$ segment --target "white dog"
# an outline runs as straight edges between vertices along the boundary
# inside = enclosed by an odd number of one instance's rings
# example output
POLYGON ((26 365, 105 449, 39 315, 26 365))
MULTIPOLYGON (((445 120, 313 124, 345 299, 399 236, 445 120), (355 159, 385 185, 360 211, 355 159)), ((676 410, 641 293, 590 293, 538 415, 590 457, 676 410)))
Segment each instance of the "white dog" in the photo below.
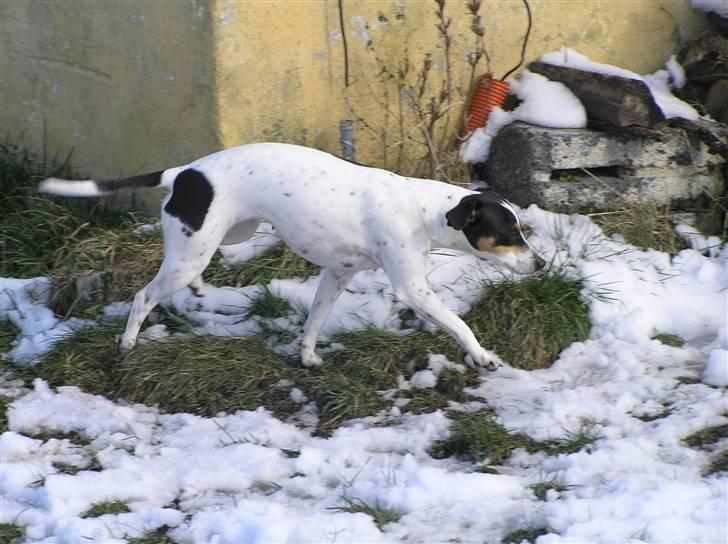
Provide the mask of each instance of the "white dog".
POLYGON ((199 295, 203 285, 201 275, 219 246, 248 240, 256 230, 261 220, 271 223, 287 245, 303 258, 324 268, 304 330, 300 360, 308 367, 323 363, 315 351, 318 335, 334 304, 356 271, 383 267, 398 299, 451 335, 466 352, 472 365, 495 369, 499 357, 481 347, 469 327, 434 294, 426 279, 427 252, 433 247, 451 248, 500 262, 516 272, 524 274, 542 269, 545 263, 526 242, 515 210, 496 194, 472 191, 442 182, 401 177, 385 170, 357 165, 313 149, 285 144, 259 143, 229 149, 198 159, 190 164, 150 174, 107 182, 48 179, 41 183, 40 191, 68 196, 101 196, 122 188, 159 186, 172 190, 162 203, 161 220, 164 237, 164 260, 156 277, 136 295, 119 348, 124 351, 132 348, 145 318, 160 301, 189 285, 199 295))

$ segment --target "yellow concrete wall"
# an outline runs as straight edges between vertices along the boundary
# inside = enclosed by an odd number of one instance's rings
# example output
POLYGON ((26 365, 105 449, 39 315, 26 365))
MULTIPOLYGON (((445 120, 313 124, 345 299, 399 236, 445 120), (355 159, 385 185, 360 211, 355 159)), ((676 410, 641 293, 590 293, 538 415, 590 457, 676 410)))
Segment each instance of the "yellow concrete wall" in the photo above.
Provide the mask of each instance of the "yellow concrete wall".
MULTIPOLYGON (((425 99, 439 89, 444 67, 443 49, 437 35, 434 0, 343 0, 344 24, 349 50, 350 87, 345 88, 343 51, 337 0, 127 0, 114 2, 83 0, 1 0, 0 111, 1 138, 15 143, 61 155, 73 149, 74 164, 92 176, 126 175, 180 163, 218 148, 262 140, 288 141, 339 152, 338 125, 341 119, 356 118, 357 160, 382 164, 395 168, 400 134, 409 142, 402 170, 416 171, 423 152, 416 140, 421 137, 405 102, 402 115, 406 124, 401 131, 396 71, 407 57, 411 66, 405 85, 415 86, 417 73, 426 54, 430 52, 433 66, 425 99), (384 84, 380 69, 384 66, 395 78, 384 84)), ((525 59, 529 61, 566 44, 598 61, 613 63, 643 73, 657 69, 678 48, 678 42, 693 37, 705 27, 704 14, 691 11, 688 0, 531 0, 533 28, 525 59)), ((526 20, 521 0, 483 0, 481 12, 494 73, 499 76, 518 61, 526 20)), ((448 128, 453 128, 467 91, 471 71, 463 56, 474 47, 465 0, 448 0, 445 10, 452 19, 452 120, 448 128)))
MULTIPOLYGON (((405 85, 414 86, 425 55, 430 52, 433 64, 429 85, 423 101, 439 92, 444 70, 444 51, 436 30, 435 0, 343 0, 344 24, 348 47, 350 86, 345 87, 343 47, 337 0, 255 1, 218 0, 215 4, 218 107, 221 144, 228 146, 262 138, 302 143, 338 153, 338 121, 351 117, 356 119, 357 159, 416 173, 424 172, 417 163, 425 151, 410 108, 399 114, 397 72, 406 57, 410 65, 409 76, 402 80, 405 85), (406 142, 405 159, 399 164, 397 152, 402 133, 406 142), (404 131, 400 130, 400 118, 404 118, 404 131)), ((677 50, 680 41, 695 36, 705 25, 704 15, 691 10, 688 0, 530 0, 534 23, 526 54, 526 62, 566 45, 593 58, 644 73, 656 70, 677 50)), ((499 77, 518 62, 527 20, 522 0, 483 0, 480 13, 486 31, 485 44, 490 55, 494 74, 499 77)), ((444 14, 451 19, 452 119, 447 128, 453 129, 466 98, 472 70, 463 57, 474 48, 474 34, 470 31, 471 19, 464 0, 448 0, 444 14)), ((481 62, 478 74, 486 67, 481 62)))

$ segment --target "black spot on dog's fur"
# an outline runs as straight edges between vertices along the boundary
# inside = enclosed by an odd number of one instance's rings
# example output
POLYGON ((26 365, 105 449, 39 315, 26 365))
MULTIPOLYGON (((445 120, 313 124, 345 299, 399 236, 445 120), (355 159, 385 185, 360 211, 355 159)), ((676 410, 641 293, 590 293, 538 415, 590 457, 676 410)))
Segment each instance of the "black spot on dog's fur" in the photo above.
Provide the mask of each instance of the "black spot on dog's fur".
POLYGON ((187 236, 191 236, 193 231, 199 231, 203 224, 213 198, 214 192, 209 180, 201 173, 193 169, 186 169, 175 178, 171 197, 165 206, 164 211, 177 218, 188 227, 189 231, 183 231, 187 236))

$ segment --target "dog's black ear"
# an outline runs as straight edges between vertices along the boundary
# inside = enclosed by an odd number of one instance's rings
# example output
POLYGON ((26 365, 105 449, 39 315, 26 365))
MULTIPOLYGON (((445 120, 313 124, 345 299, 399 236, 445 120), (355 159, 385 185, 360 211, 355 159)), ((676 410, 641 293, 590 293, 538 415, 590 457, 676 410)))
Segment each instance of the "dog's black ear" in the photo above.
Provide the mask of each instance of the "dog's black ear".
POLYGON ((457 230, 461 230, 475 221, 478 212, 483 204, 479 198, 479 195, 470 195, 463 198, 458 205, 446 213, 447 225, 457 230))

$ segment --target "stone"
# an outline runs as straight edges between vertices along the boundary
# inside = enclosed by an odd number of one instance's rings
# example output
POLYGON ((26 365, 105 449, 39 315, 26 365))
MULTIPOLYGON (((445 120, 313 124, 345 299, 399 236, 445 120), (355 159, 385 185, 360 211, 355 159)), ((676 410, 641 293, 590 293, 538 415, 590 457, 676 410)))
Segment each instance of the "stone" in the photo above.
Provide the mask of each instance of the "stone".
POLYGON ((515 123, 502 129, 493 141, 488 161, 474 167, 475 177, 486 182, 501 195, 522 207, 533 203, 547 209, 569 213, 618 210, 649 201, 657 205, 677 209, 706 206, 718 199, 724 192, 723 167, 726 159, 712 152, 699 138, 683 130, 667 127, 659 131, 659 138, 624 132, 607 132, 588 129, 552 129, 520 123, 515 123))

